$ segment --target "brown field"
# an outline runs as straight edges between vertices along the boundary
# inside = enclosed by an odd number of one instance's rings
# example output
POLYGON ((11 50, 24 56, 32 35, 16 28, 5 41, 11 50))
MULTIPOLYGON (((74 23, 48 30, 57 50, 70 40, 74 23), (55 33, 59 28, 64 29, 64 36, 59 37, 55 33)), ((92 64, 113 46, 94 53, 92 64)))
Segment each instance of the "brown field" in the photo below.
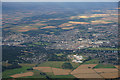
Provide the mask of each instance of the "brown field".
POLYGON ((80 18, 91 18, 88 16, 77 16, 80 18))
POLYGON ((113 22, 108 22, 101 20, 97 20, 95 21, 91 21, 91 24, 106 24, 111 23, 113 22))
POLYGON ((113 68, 115 69, 111 68, 101 68, 97 69, 93 69, 97 72, 100 73, 109 73, 114 72, 118 72, 118 69, 113 68))
POLYGON ((56 75, 70 75, 68 74, 72 71, 70 70, 62 69, 56 68, 52 68, 52 70, 55 76, 56 75))
POLYGON ((90 69, 97 65, 98 64, 84 64, 82 65, 81 65, 76 69, 71 72, 71 74, 75 74, 84 73, 95 73, 93 74, 97 73, 92 69, 90 69))
POLYGON ((89 74, 93 73, 91 74, 95 73, 93 74, 97 73, 92 69, 84 69, 80 68, 79 70, 78 68, 76 69, 70 73, 73 74, 86 74, 91 73, 89 74))
POLYGON ((32 30, 37 30, 39 28, 30 28, 24 27, 26 28, 21 28, 17 31, 22 32, 24 32, 32 30))
POLYGON ((25 72, 27 73, 16 74, 11 76, 11 77, 16 78, 29 76, 33 76, 34 73, 32 72, 25 72))
POLYGON ((109 14, 93 14, 93 15, 89 17, 106 17, 111 15, 109 14))
POLYGON ((30 30, 28 30, 17 30, 20 32, 26 32, 30 30))
POLYGON ((41 29, 53 28, 57 28, 54 26, 48 26, 40 28, 41 29))
POLYGON ((92 73, 88 74, 75 74, 72 76, 74 76, 78 78, 103 78, 101 76, 96 73, 92 73))
POLYGON ((35 23, 37 24, 33 24, 31 25, 42 26, 47 24, 35 23))
POLYGON ((104 77, 105 78, 118 78, 118 73, 116 72, 114 73, 101 73, 100 75, 104 77))
POLYGON ((63 27, 67 26, 71 26, 73 25, 69 23, 65 23, 58 26, 59 27, 63 27))
POLYGON ((75 27, 63 27, 65 28, 61 28, 64 29, 73 29, 75 27))
POLYGON ((52 71, 51 67, 33 67, 33 69, 39 70, 43 72, 52 72, 52 71))
POLYGON ((113 65, 118 69, 120 69, 120 65, 113 65))
POLYGON ((76 24, 89 24, 91 23, 83 22, 77 22, 69 21, 69 23, 76 24))

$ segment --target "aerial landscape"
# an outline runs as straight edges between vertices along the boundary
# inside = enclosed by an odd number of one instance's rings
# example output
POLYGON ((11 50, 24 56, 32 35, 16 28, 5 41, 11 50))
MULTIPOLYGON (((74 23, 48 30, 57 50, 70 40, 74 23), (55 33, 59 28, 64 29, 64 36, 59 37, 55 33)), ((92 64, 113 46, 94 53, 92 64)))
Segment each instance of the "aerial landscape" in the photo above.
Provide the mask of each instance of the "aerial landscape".
POLYGON ((120 77, 118 73, 120 70, 119 65, 118 59, 119 61, 118 54, 119 49, 118 40, 119 40, 118 35, 118 10, 120 9, 117 2, 3 2, 2 5, 2 62, 2 79, 17 78, 39 78, 48 80, 53 79, 65 79, 69 78, 73 80, 77 78, 88 78, 115 79, 119 79, 120 77))

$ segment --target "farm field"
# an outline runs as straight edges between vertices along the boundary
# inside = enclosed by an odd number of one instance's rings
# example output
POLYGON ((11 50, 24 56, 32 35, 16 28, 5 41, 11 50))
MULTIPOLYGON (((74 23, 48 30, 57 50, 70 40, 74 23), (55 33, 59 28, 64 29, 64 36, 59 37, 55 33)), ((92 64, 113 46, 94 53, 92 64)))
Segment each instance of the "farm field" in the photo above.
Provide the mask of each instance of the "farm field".
POLYGON ((4 75, 1 77, 6 78, 10 78, 11 75, 23 73, 28 71, 27 70, 27 69, 32 67, 27 66, 25 67, 20 68, 16 69, 13 69, 7 70, 2 73, 4 75))
POLYGON ((96 73, 92 73, 88 74, 74 74, 72 75, 78 78, 103 78, 101 76, 96 73))
POLYGON ((94 67, 95 68, 117 68, 113 65, 109 64, 99 64, 94 67))
MULTIPOLYGON (((47 67, 60 68, 62 69, 62 64, 66 62, 64 61, 48 61, 44 63, 38 65, 38 67, 47 67)), ((72 65, 74 69, 78 67, 78 66, 81 64, 77 63, 70 62, 72 65)))
POLYGON ((52 68, 50 67, 33 67, 33 69, 42 71, 43 72, 52 72, 52 68))
MULTIPOLYGON (((37 66, 36 68, 35 65, 37 64, 19 64, 23 67, 22 68, 9 70, 5 71, 4 70, 3 76, 4 74, 3 78, 7 78, 5 77, 10 78, 46 78, 46 76, 50 77, 51 78, 76 78, 74 77, 79 78, 117 78, 118 76, 118 68, 115 67, 109 68, 103 66, 101 69, 101 67, 95 68, 93 68, 99 65, 102 65, 100 64, 83 64, 71 63, 74 67, 74 69, 62 69, 61 65, 66 62, 62 61, 49 61, 47 62, 46 62, 37 66), (26 70, 30 68, 33 68, 33 70, 28 70, 30 71, 26 70), (56 65, 53 65, 54 64, 56 65)), ((115 66, 117 66, 116 64, 115 66)))
POLYGON ((93 59, 88 61, 87 61, 83 64, 98 64, 99 62, 99 60, 97 59, 93 59))
POLYGON ((83 64, 81 65, 70 73, 75 77, 80 78, 117 78, 118 76, 118 69, 114 68, 115 67, 109 68, 107 68, 103 66, 105 68, 93 68, 96 66, 101 64, 83 64))
POLYGON ((27 76, 33 76, 34 73, 32 72, 25 72, 27 73, 16 74, 11 76, 11 77, 16 78, 27 76))
POLYGON ((104 48, 100 47, 102 48, 98 47, 100 48, 87 48, 90 50, 111 50, 111 51, 115 50, 119 50, 119 48, 104 48))
POLYGON ((71 71, 71 70, 62 69, 56 68, 52 68, 52 70, 55 76, 56 75, 69 75, 71 71))

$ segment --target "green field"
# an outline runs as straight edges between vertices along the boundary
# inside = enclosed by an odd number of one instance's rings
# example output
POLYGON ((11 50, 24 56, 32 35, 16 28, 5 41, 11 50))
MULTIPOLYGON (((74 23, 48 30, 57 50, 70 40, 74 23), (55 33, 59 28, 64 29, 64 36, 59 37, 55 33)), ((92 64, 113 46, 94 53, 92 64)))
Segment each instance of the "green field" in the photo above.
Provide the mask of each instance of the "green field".
POLYGON ((84 62, 84 64, 98 64, 99 62, 99 60, 97 59, 94 59, 84 62))
POLYGON ((99 64, 94 67, 95 68, 116 68, 116 67, 110 64, 99 64))
POLYGON ((104 48, 100 47, 102 48, 87 48, 90 50, 114 50, 112 51, 120 50, 120 48, 104 48))
POLYGON ((76 78, 72 75, 53 75, 49 77, 52 78, 64 78, 62 79, 67 78, 76 78))
POLYGON ((65 55, 61 53, 59 54, 57 54, 55 55, 60 56, 65 55))
POLYGON ((7 70, 2 73, 2 77, 5 78, 9 78, 11 74, 12 75, 22 73, 27 72, 27 69, 32 67, 27 66, 23 66, 25 67, 15 69, 7 70))
POLYGON ((50 67, 57 68, 61 68, 61 67, 64 62, 65 61, 48 61, 43 63, 37 66, 42 67, 50 67))
MULTIPOLYGON (((62 64, 66 62, 64 61, 48 61, 44 63, 43 63, 37 66, 42 67, 47 67, 60 68, 62 69, 62 64)), ((74 69, 78 67, 78 66, 81 64, 77 63, 70 62, 72 65, 74 69)))
POLYGON ((33 64, 21 63, 23 64, 18 64, 23 67, 28 67, 26 66, 32 67, 36 65, 37 64, 33 64))

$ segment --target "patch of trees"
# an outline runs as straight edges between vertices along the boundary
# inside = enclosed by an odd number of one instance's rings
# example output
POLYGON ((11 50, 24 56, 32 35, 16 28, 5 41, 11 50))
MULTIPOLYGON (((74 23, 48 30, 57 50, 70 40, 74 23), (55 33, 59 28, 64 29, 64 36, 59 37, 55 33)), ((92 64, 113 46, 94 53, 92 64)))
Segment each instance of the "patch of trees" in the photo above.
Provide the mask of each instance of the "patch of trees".
POLYGON ((50 56, 48 60, 49 61, 68 61, 67 57, 63 56, 58 56, 53 54, 51 55, 50 56))
POLYGON ((71 63, 63 63, 62 68, 65 69, 73 69, 73 67, 71 63))
POLYGON ((22 68, 23 67, 17 64, 13 64, 9 66, 2 66, 2 71, 4 71, 10 69, 22 68))
POLYGON ((30 71, 28 70, 33 70, 33 68, 29 68, 26 70, 30 71))
POLYGON ((22 50, 24 49, 20 47, 10 46, 3 46, 2 51, 3 52, 2 57, 3 62, 4 61, 8 60, 9 63, 15 63, 15 60, 21 61, 20 60, 17 56, 20 56, 21 54, 21 50, 22 50))

